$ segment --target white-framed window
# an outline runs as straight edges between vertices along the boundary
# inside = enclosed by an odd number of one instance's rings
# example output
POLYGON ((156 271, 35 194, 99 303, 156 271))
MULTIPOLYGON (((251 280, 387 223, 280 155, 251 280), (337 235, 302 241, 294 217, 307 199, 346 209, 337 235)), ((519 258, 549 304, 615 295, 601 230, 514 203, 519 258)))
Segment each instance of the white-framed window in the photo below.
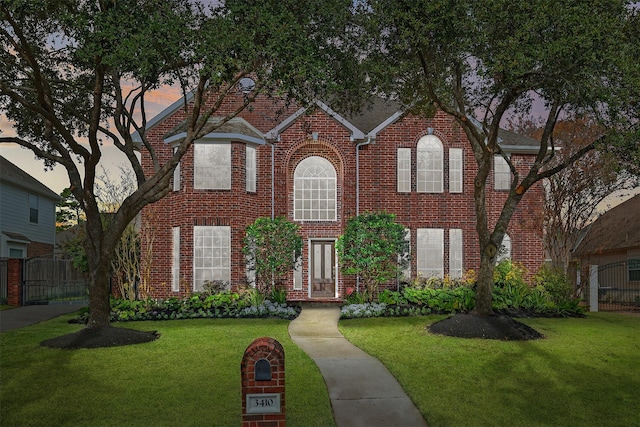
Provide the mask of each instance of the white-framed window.
POLYGON ((500 155, 494 155, 494 190, 509 190, 511 185, 512 176, 511 171, 509 165, 505 159, 500 155))
POLYGON ((209 281, 221 281, 230 282, 231 272, 231 227, 227 226, 194 226, 193 235, 194 264, 193 281, 194 291, 201 291, 203 284, 209 281))
POLYGON ((417 192, 438 193, 443 192, 443 146, 441 141, 434 135, 426 135, 419 139, 417 146, 417 192))
POLYGON ((28 194, 29 202, 29 222, 34 224, 38 224, 39 220, 39 196, 35 194, 28 194))
POLYGON ((417 272, 426 278, 433 277, 444 277, 444 229, 426 228, 419 228, 417 231, 417 272))
POLYGON ((463 275, 463 229, 449 229, 449 276, 453 279, 460 279, 463 275))
MULTIPOLYGON (((180 169, 181 163, 179 162, 174 170, 173 177, 173 191, 180 191, 181 183, 181 173, 180 169)), ((173 154, 177 151, 178 147, 174 147, 173 150, 173 154)))
POLYGON ((411 279, 412 272, 411 261, 411 229, 405 229, 405 234, 404 239, 406 243, 407 250, 404 254, 398 255, 398 262, 405 262, 405 265, 403 269, 401 274, 403 279, 407 280, 411 279))
POLYGON ((317 156, 312 156, 304 159, 297 165, 294 174, 294 220, 335 221, 337 216, 337 185, 336 172, 333 166, 327 159, 317 156))
POLYGON ((463 150, 459 148, 449 148, 449 193, 461 193, 463 190, 463 150))
POLYGON ((180 292, 180 227, 172 227, 172 266, 171 275, 172 291, 176 292, 180 292))
POLYGON ((294 266, 293 277, 293 289, 296 290, 302 290, 303 288, 303 279, 302 260, 302 256, 300 256, 295 262, 294 266))
POLYGON ((256 153, 257 151, 255 147, 247 145, 246 148, 246 192, 256 192, 257 172, 257 164, 256 153))
POLYGON ((512 245, 512 241, 509 235, 505 234, 503 238, 502 244, 500 248, 496 257, 496 264, 506 259, 511 259, 512 245))
POLYGON ((411 148, 397 148, 397 192, 411 192, 411 148))
POLYGON ((194 189, 203 189, 226 190, 231 189, 231 145, 228 143, 196 143, 194 146, 194 189))

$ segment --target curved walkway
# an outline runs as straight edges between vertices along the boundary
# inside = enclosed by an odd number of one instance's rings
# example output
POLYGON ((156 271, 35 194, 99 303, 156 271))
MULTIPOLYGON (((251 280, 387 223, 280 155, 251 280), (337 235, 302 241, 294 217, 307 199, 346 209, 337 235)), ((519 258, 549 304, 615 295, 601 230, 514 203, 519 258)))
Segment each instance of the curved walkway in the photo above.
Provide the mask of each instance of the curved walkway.
POLYGON ((314 360, 324 377, 329 393, 337 427, 427 427, 426 422, 399 384, 381 362, 367 354, 347 341, 339 331, 337 326, 341 310, 336 306, 322 306, 304 305, 299 317, 289 324, 289 333, 293 341, 314 360))

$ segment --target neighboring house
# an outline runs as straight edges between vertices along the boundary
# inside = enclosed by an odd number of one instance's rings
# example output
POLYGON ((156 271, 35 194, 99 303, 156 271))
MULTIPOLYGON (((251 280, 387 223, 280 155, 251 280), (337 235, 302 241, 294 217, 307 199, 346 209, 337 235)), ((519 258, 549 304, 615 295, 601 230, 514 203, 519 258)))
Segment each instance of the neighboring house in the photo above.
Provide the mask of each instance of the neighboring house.
MULTIPOLYGON (((176 296, 199 290, 206 281, 223 280, 234 286, 250 282, 242 250, 246 227, 259 217, 284 216, 300 225, 304 244, 301 262, 287 282, 288 299, 293 300, 340 298, 346 287, 355 285, 355 278, 342 276, 337 267, 335 242, 350 217, 369 211, 385 211, 396 214, 397 220, 408 229, 412 262, 406 276, 440 276, 461 277, 466 270, 479 268, 480 261, 473 193, 476 163, 465 134, 451 118, 440 112, 430 119, 404 114, 395 103, 379 101, 356 116, 341 115, 320 101, 309 109, 287 106, 272 99, 259 98, 252 107, 214 131, 206 131, 185 155, 174 176, 172 193, 143 211, 143 225, 151 223, 154 231, 151 286, 156 297, 176 296)), ((542 200, 542 187, 536 185, 525 195, 511 222, 505 242, 506 256, 522 263, 535 272, 543 261, 542 229, 532 219, 532 213, 539 212, 542 200)), ((179 100, 150 121, 146 135, 163 160, 171 155, 173 146, 184 138, 183 100, 179 100)), ((509 190, 511 172, 501 156, 495 158, 495 172, 487 188, 489 221, 494 223, 509 190)), ((517 168, 528 168, 538 150, 537 141, 504 131, 501 135, 502 149, 509 153, 517 168)), ((143 166, 151 171, 150 158, 143 155, 143 166)), ((232 111, 230 106, 221 108, 220 113, 232 111)), ((209 123, 214 124, 221 119, 212 116, 209 123)))
POLYGON ((617 264, 626 266, 626 271, 619 277, 624 277, 640 288, 640 195, 637 195, 604 213, 586 229, 583 237, 574 251, 574 258, 580 259, 584 267, 591 265, 605 266, 617 264))
POLYGON ((0 257, 19 258, 33 257, 53 254, 56 237, 56 203, 61 199, 58 195, 43 184, 0 155, 0 231, 1 235, 0 248, 0 257))

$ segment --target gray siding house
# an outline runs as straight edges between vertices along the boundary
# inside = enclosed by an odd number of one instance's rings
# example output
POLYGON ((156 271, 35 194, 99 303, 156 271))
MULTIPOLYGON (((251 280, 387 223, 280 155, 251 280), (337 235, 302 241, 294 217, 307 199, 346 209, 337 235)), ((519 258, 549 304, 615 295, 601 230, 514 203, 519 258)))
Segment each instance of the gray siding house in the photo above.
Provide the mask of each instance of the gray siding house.
POLYGON ((43 184, 0 155, 0 258, 24 258, 52 254, 54 250, 56 237, 56 203, 61 199, 58 195, 43 184))

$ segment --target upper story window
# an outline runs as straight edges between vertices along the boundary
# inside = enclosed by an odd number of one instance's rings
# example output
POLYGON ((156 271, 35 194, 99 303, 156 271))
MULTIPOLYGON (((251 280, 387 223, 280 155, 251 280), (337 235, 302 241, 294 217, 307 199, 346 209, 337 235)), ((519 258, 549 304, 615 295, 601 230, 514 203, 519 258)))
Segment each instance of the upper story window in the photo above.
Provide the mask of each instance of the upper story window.
POLYGON ((39 196, 34 194, 29 194, 29 222, 35 224, 37 224, 39 219, 39 196))
POLYGON ((397 192, 411 192, 411 148, 397 148, 397 192))
POLYGON ((246 192, 256 192, 257 171, 256 152, 256 148, 248 145, 246 147, 246 192))
POLYGON ((508 162, 500 155, 496 155, 494 158, 494 190, 510 190, 512 175, 508 162))
MULTIPOLYGON (((174 170, 173 177, 173 191, 180 191, 181 183, 181 178, 180 180, 181 174, 180 168, 180 164, 179 162, 174 170)), ((174 147, 173 151, 174 155, 177 150, 177 147, 174 147)))
POLYGON ((463 150, 460 148, 449 148, 449 193, 462 193, 463 189, 463 150))
POLYGON ((335 221, 337 216, 336 211, 337 186, 336 171, 332 164, 327 160, 318 156, 312 156, 304 159, 297 165, 294 174, 294 220, 331 221, 335 221))
POLYGON ((417 146, 417 192, 438 193, 443 192, 443 146, 441 141, 434 135, 426 135, 419 139, 417 146))
POLYGON ((228 143, 196 143, 194 146, 194 189, 201 189, 227 190, 231 189, 231 145, 228 143))

